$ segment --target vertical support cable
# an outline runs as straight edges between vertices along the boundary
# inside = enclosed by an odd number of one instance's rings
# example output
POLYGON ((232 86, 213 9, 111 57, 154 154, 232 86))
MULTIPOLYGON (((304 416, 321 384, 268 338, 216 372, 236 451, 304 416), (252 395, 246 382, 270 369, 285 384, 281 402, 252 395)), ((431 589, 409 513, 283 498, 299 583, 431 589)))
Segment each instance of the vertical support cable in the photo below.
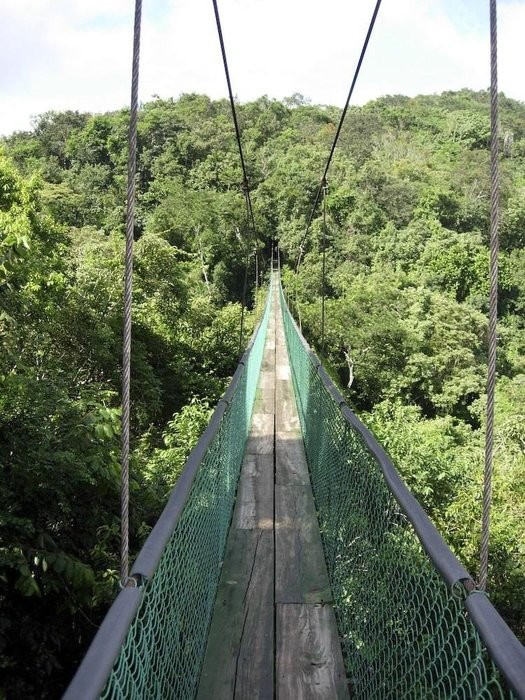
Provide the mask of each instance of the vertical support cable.
POLYGON ((128 139, 128 160, 125 257, 124 288, 123 358, 122 379, 121 493, 121 585, 125 586, 128 578, 129 568, 129 463, 130 441, 130 372, 131 350, 132 308, 132 289, 135 189, 138 108, 138 96, 140 40, 142 0, 135 0, 134 32, 133 45, 131 98, 130 119, 128 139))
POLYGON ((490 0, 490 26, 491 76, 490 99, 491 127, 491 164, 490 168, 491 186, 490 229, 490 286, 488 344, 487 407, 486 422, 485 457, 482 522, 479 585, 480 590, 486 590, 488 571, 489 545, 494 441, 494 410, 496 375, 497 325, 498 287, 499 216, 499 173, 498 150, 498 94, 497 71, 497 0, 490 0))
POLYGON ((259 284, 259 260, 257 247, 256 246, 254 250, 255 264, 255 299, 257 300, 259 284))
POLYGON ((240 357, 242 355, 243 347, 244 326, 244 322, 246 305, 247 285, 248 275, 248 270, 250 262, 250 254, 248 251, 246 254, 244 275, 243 286, 242 299, 241 316, 240 323, 239 344, 239 348, 238 352, 240 357))
POLYGON ((325 346, 325 316, 326 278, 326 208, 327 186, 326 178, 323 182, 323 222, 322 245, 322 294, 321 317, 321 353, 324 354, 325 346))
MULTIPOLYGON (((244 322, 246 307, 247 286, 248 276, 248 270, 250 263, 250 259, 251 255, 249 250, 247 250, 246 254, 243 286, 241 308, 240 330, 239 337, 239 356, 241 356, 243 347, 244 322)), ((246 204, 247 217, 249 221, 250 216, 249 195, 249 191, 247 181, 245 180, 242 187, 246 204)))
MULTIPOLYGON (((245 313, 246 313, 247 297, 248 271, 250 266, 251 255, 251 251, 247 248, 245 263, 244 279, 243 283, 242 300, 240 327, 239 354, 239 358, 242 354, 243 346, 244 325, 245 313)), ((248 183, 245 179, 242 186, 246 204, 246 211, 248 222, 251 217, 253 221, 253 214, 251 206, 248 183)), ((257 257, 256 259, 256 265, 257 263, 257 257)))

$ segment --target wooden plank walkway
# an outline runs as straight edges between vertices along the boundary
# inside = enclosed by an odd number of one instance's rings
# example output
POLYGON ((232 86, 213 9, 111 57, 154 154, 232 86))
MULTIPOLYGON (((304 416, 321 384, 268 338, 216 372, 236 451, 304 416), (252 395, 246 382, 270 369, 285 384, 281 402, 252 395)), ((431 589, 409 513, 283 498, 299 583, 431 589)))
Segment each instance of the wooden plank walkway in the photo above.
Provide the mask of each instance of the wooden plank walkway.
POLYGON ((331 604, 331 595, 296 407, 277 290, 275 290, 250 433, 246 447, 234 512, 221 575, 198 694, 199 700, 280 700, 349 699, 338 634, 331 604))

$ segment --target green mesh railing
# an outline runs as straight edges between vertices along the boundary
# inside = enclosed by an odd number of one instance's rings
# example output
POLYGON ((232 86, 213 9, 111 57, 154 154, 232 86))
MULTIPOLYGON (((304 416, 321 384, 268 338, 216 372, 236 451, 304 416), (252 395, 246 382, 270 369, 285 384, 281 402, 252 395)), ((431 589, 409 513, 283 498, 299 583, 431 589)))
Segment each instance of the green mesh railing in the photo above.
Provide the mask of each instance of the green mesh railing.
POLYGON ((466 599, 483 598, 500 625, 518 659, 524 660, 521 646, 483 595, 478 592, 467 594, 473 584, 469 576, 452 554, 401 481, 385 454, 348 408, 302 337, 287 307, 281 290, 282 311, 294 386, 342 647, 352 698, 367 700, 482 698, 513 697, 465 608, 466 599), (410 520, 420 528, 437 563, 426 552, 410 520), (404 503, 403 508, 393 493, 396 489, 404 503))
POLYGON ((194 697, 200 675, 237 485, 262 359, 271 303, 271 285, 259 330, 240 363, 229 389, 221 400, 206 432, 190 457, 166 508, 137 559, 131 573, 140 585, 136 588, 124 589, 115 602, 66 694, 66 698, 142 699, 157 698, 189 699, 194 697), (115 650, 120 650, 115 662, 115 650))

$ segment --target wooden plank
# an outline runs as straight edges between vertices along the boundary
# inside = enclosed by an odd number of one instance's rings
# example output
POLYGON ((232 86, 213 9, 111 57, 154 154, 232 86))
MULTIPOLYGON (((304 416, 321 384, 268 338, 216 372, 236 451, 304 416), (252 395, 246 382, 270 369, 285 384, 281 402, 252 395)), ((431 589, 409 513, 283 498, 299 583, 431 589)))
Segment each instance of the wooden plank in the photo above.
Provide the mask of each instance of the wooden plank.
POLYGON ((300 435, 301 431, 300 423, 296 405, 292 382, 291 381, 276 379, 275 398, 276 424, 280 433, 293 432, 296 436, 300 435))
POLYGON ((274 472, 273 455, 246 455, 243 464, 232 523, 232 527, 244 529, 273 529, 274 495, 274 472))
POLYGON ((278 359, 284 363, 288 360, 288 353, 286 339, 284 332, 280 334, 278 330, 275 337, 276 343, 276 354, 278 357, 278 359))
POLYGON ((276 463, 276 484, 309 484, 310 480, 306 460, 303 441, 300 436, 280 431, 276 425, 276 433, 275 437, 276 451, 275 457, 276 463))
POLYGON ((269 372, 269 371, 273 372, 274 367, 275 363, 275 359, 272 352, 272 355, 264 355, 263 357, 263 361, 261 367, 261 372, 269 372))
POLYGON ((264 348, 261 369, 262 372, 269 371, 274 372, 275 367, 276 347, 275 343, 275 339, 273 335, 269 334, 267 337, 264 348))
POLYGON ((276 396, 281 400, 286 399, 290 404, 290 411, 296 414, 297 410, 293 385, 291 378, 283 378, 285 379, 276 378, 275 384, 275 388, 276 396))
POLYGON ((274 448, 274 415, 271 413, 253 413, 252 420, 249 434, 244 453, 252 455, 257 454, 273 454, 274 448))
POLYGON ((241 530, 232 528, 228 540, 227 550, 220 581, 197 698, 201 700, 243 700, 247 698, 266 700, 273 698, 274 674, 273 583, 273 535, 271 531, 253 530, 241 530))
POLYGON ((246 443, 245 454, 254 455, 269 455, 273 454, 274 446, 274 438, 273 433, 265 435, 252 435, 250 434, 246 443))
POLYGON ((277 603, 319 603, 331 601, 332 597, 320 535, 315 507, 310 485, 279 485, 275 485, 275 594, 277 603))
POLYGON ((275 406, 275 397, 273 389, 258 387, 256 391, 253 413, 264 413, 273 414, 275 406))
POLYGON ((287 351, 286 346, 286 341, 277 339, 277 344, 275 354, 275 360, 277 365, 284 366, 288 364, 289 360, 287 351))
POLYGON ((263 437, 271 436, 273 442, 274 424, 274 417, 273 412, 269 413, 257 413, 253 412, 252 417, 249 435, 263 437))
POLYGON ((258 387, 265 388, 269 388, 273 389, 275 386, 275 373, 273 367, 271 370, 261 371, 259 378, 258 387))
POLYGON ((334 614, 330 605, 278 605, 276 627, 276 700, 348 700, 349 696, 334 614))
POLYGON ((281 363, 276 365, 276 380, 286 380, 290 381, 291 377, 290 372, 290 367, 288 363, 282 363, 281 359, 281 363))
MULTIPOLYGON (((250 698, 261 700, 271 700, 274 696, 274 619, 273 578, 273 550, 272 531, 262 531, 258 536, 258 546, 255 553, 253 567, 244 598, 244 620, 237 658, 237 667, 234 700, 243 700, 250 698)), ((218 700, 214 694, 214 700, 218 700)))

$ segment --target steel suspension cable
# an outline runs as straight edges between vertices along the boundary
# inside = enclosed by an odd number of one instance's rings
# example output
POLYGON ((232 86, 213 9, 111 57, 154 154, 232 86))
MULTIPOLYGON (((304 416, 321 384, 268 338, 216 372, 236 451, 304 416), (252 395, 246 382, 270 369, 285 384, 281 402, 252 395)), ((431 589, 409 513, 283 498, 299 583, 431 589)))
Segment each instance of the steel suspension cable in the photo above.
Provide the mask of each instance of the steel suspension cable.
POLYGON ((377 0, 369 25, 365 39, 355 71, 349 91, 332 144, 331 148, 320 183, 317 189, 314 201, 307 223, 306 229, 301 240, 299 248, 299 253, 296 265, 296 271, 298 270, 301 260, 304 244, 311 226, 321 195, 342 129, 353 93, 370 40, 381 4, 382 0, 377 0))
MULTIPOLYGON (((250 194, 249 182, 242 144, 241 134, 238 119, 232 87, 223 34, 217 0, 212 0, 216 22, 228 92, 232 116, 243 177, 242 187, 245 199, 247 216, 248 220, 251 225, 252 232, 255 249, 255 255, 257 258, 257 249, 256 245, 257 239, 255 222, 250 194)), ((240 329, 240 352, 242 349, 242 343, 244 324, 244 317, 246 304, 247 272, 249 261, 249 256, 248 254, 246 264, 242 303, 240 329)))
POLYGON ((249 213, 254 233, 255 233, 255 225, 252 206, 249 191, 249 184, 241 137, 240 130, 231 81, 224 40, 217 0, 212 0, 213 4, 217 28, 221 51, 224 69, 227 85, 232 116, 243 176, 243 187, 246 188, 247 196, 247 205, 249 209, 249 213))
MULTIPOLYGON (((240 322, 239 343, 238 354, 241 355, 243 348, 244 324, 245 311, 246 307, 247 286, 248 282, 248 270, 250 262, 250 253, 248 249, 246 252, 243 284, 242 293, 241 316, 240 322)), ((249 191, 247 185, 243 184, 243 192, 245 199, 247 215, 249 218, 249 213, 251 210, 251 204, 249 198, 249 191)))
POLYGON ((142 0, 135 0, 131 94, 130 117, 128 140, 128 156, 125 257, 124 291, 123 348, 122 371, 121 466, 121 585, 125 586, 128 582, 129 566, 129 463, 130 441, 130 399, 132 303, 133 244, 134 240, 135 206, 135 191, 138 108, 138 93, 142 0))
POLYGON ((482 522, 481 537, 479 588, 484 591, 487 585, 490 529, 490 515, 492 496, 492 484, 494 441, 494 413, 496 374, 497 331, 498 303, 498 264, 499 242, 499 172, 498 149, 498 85, 497 62, 497 0, 490 0, 490 54, 491 76, 490 99, 491 138, 490 156, 491 160, 490 171, 491 186, 490 205, 490 285, 488 343, 488 361, 485 454, 482 522))
POLYGON ((241 355, 243 350, 244 324, 246 300, 248 277, 248 272, 250 256, 249 252, 247 252, 245 260, 245 265, 243 282, 242 301, 241 317, 240 321, 239 340, 238 354, 241 355))
POLYGON ((321 351, 324 355, 325 343, 325 311, 326 289, 326 247, 327 249, 326 214, 327 184, 325 180, 323 187, 323 226, 322 249, 322 294, 321 317, 321 351))

